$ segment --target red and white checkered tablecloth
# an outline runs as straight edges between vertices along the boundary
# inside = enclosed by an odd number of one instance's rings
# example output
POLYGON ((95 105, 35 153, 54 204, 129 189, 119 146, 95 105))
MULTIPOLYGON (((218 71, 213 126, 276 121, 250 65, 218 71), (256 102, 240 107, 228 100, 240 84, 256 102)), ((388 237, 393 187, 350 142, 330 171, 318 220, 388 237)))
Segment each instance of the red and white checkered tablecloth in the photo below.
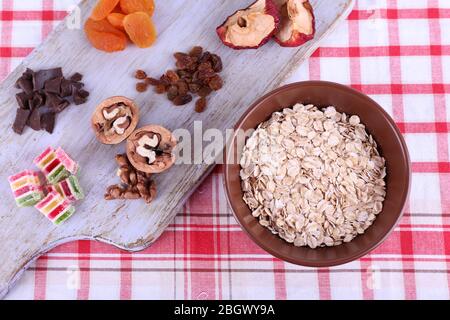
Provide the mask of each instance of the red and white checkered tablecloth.
MULTIPOLYGON (((389 238, 374 252, 357 261, 338 267, 319 269, 299 267, 278 260, 259 249, 240 229, 227 207, 220 166, 196 192, 157 243, 145 252, 130 254, 96 242, 80 241, 61 246, 38 260, 11 291, 6 299, 354 299, 450 299, 450 176, 449 148, 450 140, 450 0, 359 0, 350 17, 322 45, 289 81, 313 79, 329 80, 349 85, 368 94, 377 101, 392 115, 405 136, 413 163, 413 178, 411 194, 404 218, 389 238)), ((0 0, 0 79, 4 78, 48 33, 66 14, 66 9, 78 0, 0 0)))

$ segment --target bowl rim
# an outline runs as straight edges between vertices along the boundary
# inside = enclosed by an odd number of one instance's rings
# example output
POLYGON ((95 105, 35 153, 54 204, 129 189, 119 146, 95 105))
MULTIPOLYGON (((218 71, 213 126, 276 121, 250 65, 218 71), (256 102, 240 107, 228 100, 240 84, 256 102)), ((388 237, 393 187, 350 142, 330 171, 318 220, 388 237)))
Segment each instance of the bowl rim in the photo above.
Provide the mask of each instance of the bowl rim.
MULTIPOLYGON (((344 264, 359 259, 374 250, 384 242, 391 234, 402 218, 407 204, 411 188, 412 173, 410 155, 404 138, 399 128, 391 116, 374 100, 367 95, 346 85, 328 81, 315 80, 290 83, 280 87, 271 91, 253 102, 250 106, 236 123, 234 127, 235 131, 226 149, 226 154, 223 172, 224 172, 224 179, 223 183, 225 188, 227 201, 235 218, 243 231, 249 236, 256 245, 273 256, 287 262, 297 265, 309 267, 330 267, 344 264), (314 86, 331 87, 345 91, 369 101, 382 115, 396 136, 401 145, 402 156, 405 160, 407 175, 406 180, 407 189, 402 193, 401 200, 402 206, 399 214, 394 224, 384 233, 375 240, 370 246, 345 258, 334 259, 321 261, 302 259, 295 259, 281 253, 262 243, 257 236, 253 235, 246 227, 245 229, 243 220, 236 213, 237 209, 231 200, 230 180, 229 163, 230 148, 234 148, 237 131, 250 114, 260 105, 266 100, 283 92, 299 86, 314 86)), ((280 110, 286 107, 280 106, 280 110)))

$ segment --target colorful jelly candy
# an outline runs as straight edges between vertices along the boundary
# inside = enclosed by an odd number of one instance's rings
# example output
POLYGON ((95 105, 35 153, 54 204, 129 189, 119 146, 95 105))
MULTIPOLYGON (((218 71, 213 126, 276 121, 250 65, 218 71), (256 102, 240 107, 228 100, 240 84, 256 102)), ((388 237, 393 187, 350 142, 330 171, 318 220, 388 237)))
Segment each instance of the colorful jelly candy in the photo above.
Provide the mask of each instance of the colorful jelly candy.
POLYGON ((52 222, 56 225, 58 225, 69 219, 75 211, 75 209, 68 200, 63 198, 58 192, 52 191, 45 198, 35 205, 35 208, 39 210, 43 214, 52 222))
POLYGON ((82 189, 76 176, 72 175, 55 185, 54 187, 58 192, 58 193, 71 202, 72 202, 83 199, 84 198, 84 194, 82 189))
POLYGON ((40 182, 38 173, 28 170, 19 173, 8 178, 14 197, 16 202, 19 207, 28 207, 33 206, 41 200, 44 196, 44 195, 40 182))
POLYGON ((62 163, 69 172, 74 175, 78 172, 79 167, 77 163, 69 157, 69 155, 60 147, 58 147, 55 152, 57 157, 62 163))
POLYGON ((55 184, 62 180, 66 178, 70 175, 70 171, 64 165, 63 161, 66 161, 66 159, 60 159, 55 151, 52 147, 48 147, 46 150, 33 161, 37 166, 45 175, 47 179, 50 184, 55 184))

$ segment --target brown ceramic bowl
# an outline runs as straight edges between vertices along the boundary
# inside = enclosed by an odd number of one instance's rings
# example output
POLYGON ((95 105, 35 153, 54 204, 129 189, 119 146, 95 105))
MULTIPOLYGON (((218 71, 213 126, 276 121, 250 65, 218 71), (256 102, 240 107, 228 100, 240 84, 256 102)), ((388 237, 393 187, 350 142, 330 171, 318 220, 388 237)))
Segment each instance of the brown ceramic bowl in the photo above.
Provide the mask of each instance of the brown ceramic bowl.
MULTIPOLYGON (((365 95, 348 87, 336 83, 317 81, 310 81, 291 84, 278 89, 266 95, 254 103, 236 125, 236 129, 241 129, 245 130, 255 128, 262 122, 268 120, 273 112, 295 105, 296 103, 313 104, 320 107, 335 106, 338 111, 351 115, 358 115, 366 126, 369 133, 373 135, 378 144, 382 156, 386 158, 387 174, 387 193, 383 210, 378 216, 373 225, 368 228, 364 234, 358 236, 352 241, 338 246, 313 249, 305 247, 296 247, 273 234, 267 229, 261 226, 242 199, 243 195, 239 173, 240 169, 239 162, 233 161, 229 148, 224 168, 225 174, 225 185, 228 199, 235 217, 254 242, 271 254, 285 261, 299 265, 315 267, 326 267, 343 264, 359 258, 365 255, 382 243, 394 228, 402 215, 409 191, 411 178, 410 163, 407 148, 403 138, 391 117, 374 101, 365 95)), ((234 150, 234 154, 240 153, 235 135, 230 145, 234 150)))

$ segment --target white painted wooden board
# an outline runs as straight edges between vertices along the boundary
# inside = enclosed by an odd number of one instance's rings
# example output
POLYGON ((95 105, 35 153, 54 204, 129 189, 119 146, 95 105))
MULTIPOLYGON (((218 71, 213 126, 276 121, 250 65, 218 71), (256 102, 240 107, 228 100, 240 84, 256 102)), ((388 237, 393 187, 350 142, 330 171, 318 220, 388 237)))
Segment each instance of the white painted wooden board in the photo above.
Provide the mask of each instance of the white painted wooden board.
MULTIPOLYGON (((186 199, 213 167, 209 165, 179 165, 156 177, 158 197, 149 207, 142 201, 103 201, 105 187, 119 182, 115 174, 117 169, 114 156, 125 151, 125 145, 107 146, 98 143, 90 127, 90 117, 96 105, 109 96, 124 95, 134 99, 141 108, 140 126, 148 124, 160 124, 170 129, 185 128, 192 132, 194 120, 203 120, 203 129, 217 128, 223 131, 232 127, 254 100, 280 85, 319 45, 319 41, 350 13, 355 0, 311 0, 315 10, 317 29, 316 38, 301 48, 281 48, 273 41, 257 50, 235 51, 222 45, 215 33, 215 28, 232 12, 247 5, 250 1, 193 0, 187 1, 158 1, 154 19, 159 31, 157 43, 151 48, 143 50, 132 46, 122 53, 108 54, 95 50, 86 40, 81 30, 69 30, 64 22, 0 85, 0 158, 0 297, 4 296, 10 287, 32 261, 55 246, 69 241, 81 239, 95 239, 129 251, 143 250, 154 242, 173 219, 186 199), (57 228, 33 208, 16 209, 6 176, 28 168, 33 169, 32 159, 48 146, 62 146, 81 166, 80 181, 86 192, 87 198, 77 205, 77 212, 69 221, 57 228), (22 136, 14 134, 11 128, 16 108, 14 82, 27 67, 37 70, 61 66, 66 76, 78 71, 85 75, 84 82, 91 95, 87 104, 80 106, 72 106, 59 115, 53 135, 27 129, 22 136), (220 54, 224 63, 224 88, 210 97, 207 111, 202 114, 193 113, 193 106, 174 107, 163 97, 150 91, 137 95, 132 74, 137 69, 143 69, 155 76, 173 67, 172 52, 189 50, 194 45, 201 45, 208 50, 220 54)), ((80 4, 83 20, 87 18, 96 0, 85 0, 80 4)))

